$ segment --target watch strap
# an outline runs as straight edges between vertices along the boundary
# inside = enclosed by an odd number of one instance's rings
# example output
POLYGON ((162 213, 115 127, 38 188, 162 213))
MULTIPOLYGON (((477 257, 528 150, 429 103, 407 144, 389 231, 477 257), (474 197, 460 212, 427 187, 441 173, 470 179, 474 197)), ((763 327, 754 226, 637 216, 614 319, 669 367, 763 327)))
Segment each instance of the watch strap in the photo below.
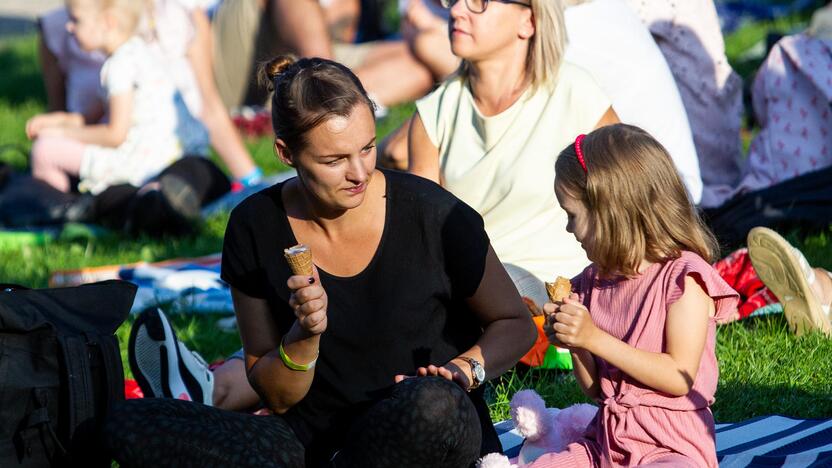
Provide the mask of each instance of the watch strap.
POLYGON ((470 366, 471 370, 471 381, 468 391, 474 390, 484 382, 477 377, 476 368, 482 368, 482 365, 476 360, 470 357, 466 356, 458 356, 458 358, 466 362, 470 366))

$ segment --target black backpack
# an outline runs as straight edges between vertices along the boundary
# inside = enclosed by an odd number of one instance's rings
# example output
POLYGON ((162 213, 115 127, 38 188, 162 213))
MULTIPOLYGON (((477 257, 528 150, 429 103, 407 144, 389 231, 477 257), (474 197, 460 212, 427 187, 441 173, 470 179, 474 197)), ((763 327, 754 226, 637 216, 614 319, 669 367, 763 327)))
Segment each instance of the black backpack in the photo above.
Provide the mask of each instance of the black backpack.
POLYGON ((110 466, 110 460, 100 443, 100 430, 109 405, 124 398, 124 376, 118 342, 114 333, 129 314, 137 286, 123 281, 106 281, 79 287, 35 290, 0 288, 0 467, 81 466, 89 467, 110 466))

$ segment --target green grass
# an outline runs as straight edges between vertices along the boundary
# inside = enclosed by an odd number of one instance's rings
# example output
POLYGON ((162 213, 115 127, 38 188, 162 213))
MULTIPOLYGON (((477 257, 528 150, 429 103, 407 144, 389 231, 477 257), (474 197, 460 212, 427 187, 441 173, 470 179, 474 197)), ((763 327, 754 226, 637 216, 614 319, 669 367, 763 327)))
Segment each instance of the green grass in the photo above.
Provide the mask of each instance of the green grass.
MULTIPOLYGON (((789 332, 782 316, 769 316, 723 326, 718 329, 717 350, 721 371, 720 384, 713 410, 719 421, 733 421, 773 413, 808 418, 830 416, 832 410, 832 341, 817 335, 797 339, 789 332)), ((18 283, 33 287, 46 287, 50 273, 60 270, 139 261, 152 261, 209 254, 220 251, 227 215, 218 215, 206 221, 193 236, 177 239, 130 239, 114 234, 91 236, 81 229, 40 246, 10 247, 0 245, 0 282, 18 283)), ((0 41, 0 105, 0 160, 25 169, 30 145, 23 132, 26 119, 45 109, 45 100, 36 59, 36 41, 34 37, 0 41)), ((508 418, 508 401, 516 390, 534 387, 551 405, 560 407, 585 400, 571 373, 533 370, 526 372, 512 371, 490 385, 487 391, 494 419, 508 418)), ((210 361, 223 357, 240 347, 238 334, 219 330, 215 323, 222 317, 215 315, 174 315, 172 320, 180 338, 210 361)), ((746 51, 773 30, 788 31, 795 29, 806 18, 789 18, 773 24, 746 24, 725 41, 729 57, 744 77, 749 77, 755 65, 742 62, 746 51)), ((788 239, 801 248, 813 264, 832 269, 832 230, 805 238, 790 235, 788 239)), ((273 155, 270 138, 246 141, 258 164, 268 173, 284 170, 273 155)), ((393 108, 389 117, 378 124, 379 136, 385 135, 414 111, 411 104, 393 108)), ((126 372, 126 344, 132 317, 118 330, 126 372)))
POLYGON ((725 48, 727 57, 736 71, 746 80, 750 79, 761 63, 765 56, 758 53, 764 51, 766 39, 769 34, 777 34, 782 35, 791 34, 805 28, 811 17, 810 11, 782 17, 770 22, 745 22, 726 39, 725 48))

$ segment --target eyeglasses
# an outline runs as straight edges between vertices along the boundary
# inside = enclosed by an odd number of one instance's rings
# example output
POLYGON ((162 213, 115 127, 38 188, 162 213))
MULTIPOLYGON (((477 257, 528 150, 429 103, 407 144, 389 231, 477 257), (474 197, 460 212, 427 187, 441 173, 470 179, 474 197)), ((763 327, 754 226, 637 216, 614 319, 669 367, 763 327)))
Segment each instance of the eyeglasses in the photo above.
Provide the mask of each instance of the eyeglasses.
MULTIPOLYGON (((465 0, 466 7, 473 13, 480 14, 485 12, 489 4, 489 0, 465 0)), ((520 1, 512 0, 491 0, 502 3, 509 4, 513 4, 531 8, 531 5, 520 1)), ((461 0, 441 0, 441 3, 444 8, 450 9, 461 0)))

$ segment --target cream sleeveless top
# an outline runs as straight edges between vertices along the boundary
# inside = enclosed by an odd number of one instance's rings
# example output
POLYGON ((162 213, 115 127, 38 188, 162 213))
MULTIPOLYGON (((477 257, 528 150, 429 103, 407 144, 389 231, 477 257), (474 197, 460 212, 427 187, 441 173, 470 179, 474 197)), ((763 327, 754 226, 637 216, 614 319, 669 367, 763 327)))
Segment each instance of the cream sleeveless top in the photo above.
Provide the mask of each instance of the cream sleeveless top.
POLYGON ((573 142, 577 134, 590 132, 610 106, 610 101, 590 75, 582 69, 567 62, 563 62, 553 88, 542 86, 533 94, 529 89, 509 108, 497 115, 486 117, 479 112, 466 81, 458 77, 449 78, 432 93, 418 101, 416 105, 429 137, 439 150, 440 172, 444 187, 478 211, 483 217, 487 233, 500 260, 526 269, 541 280, 551 281, 558 275, 571 277, 579 273, 588 263, 580 244, 565 229, 567 217, 554 196, 555 161, 560 151, 573 142))

